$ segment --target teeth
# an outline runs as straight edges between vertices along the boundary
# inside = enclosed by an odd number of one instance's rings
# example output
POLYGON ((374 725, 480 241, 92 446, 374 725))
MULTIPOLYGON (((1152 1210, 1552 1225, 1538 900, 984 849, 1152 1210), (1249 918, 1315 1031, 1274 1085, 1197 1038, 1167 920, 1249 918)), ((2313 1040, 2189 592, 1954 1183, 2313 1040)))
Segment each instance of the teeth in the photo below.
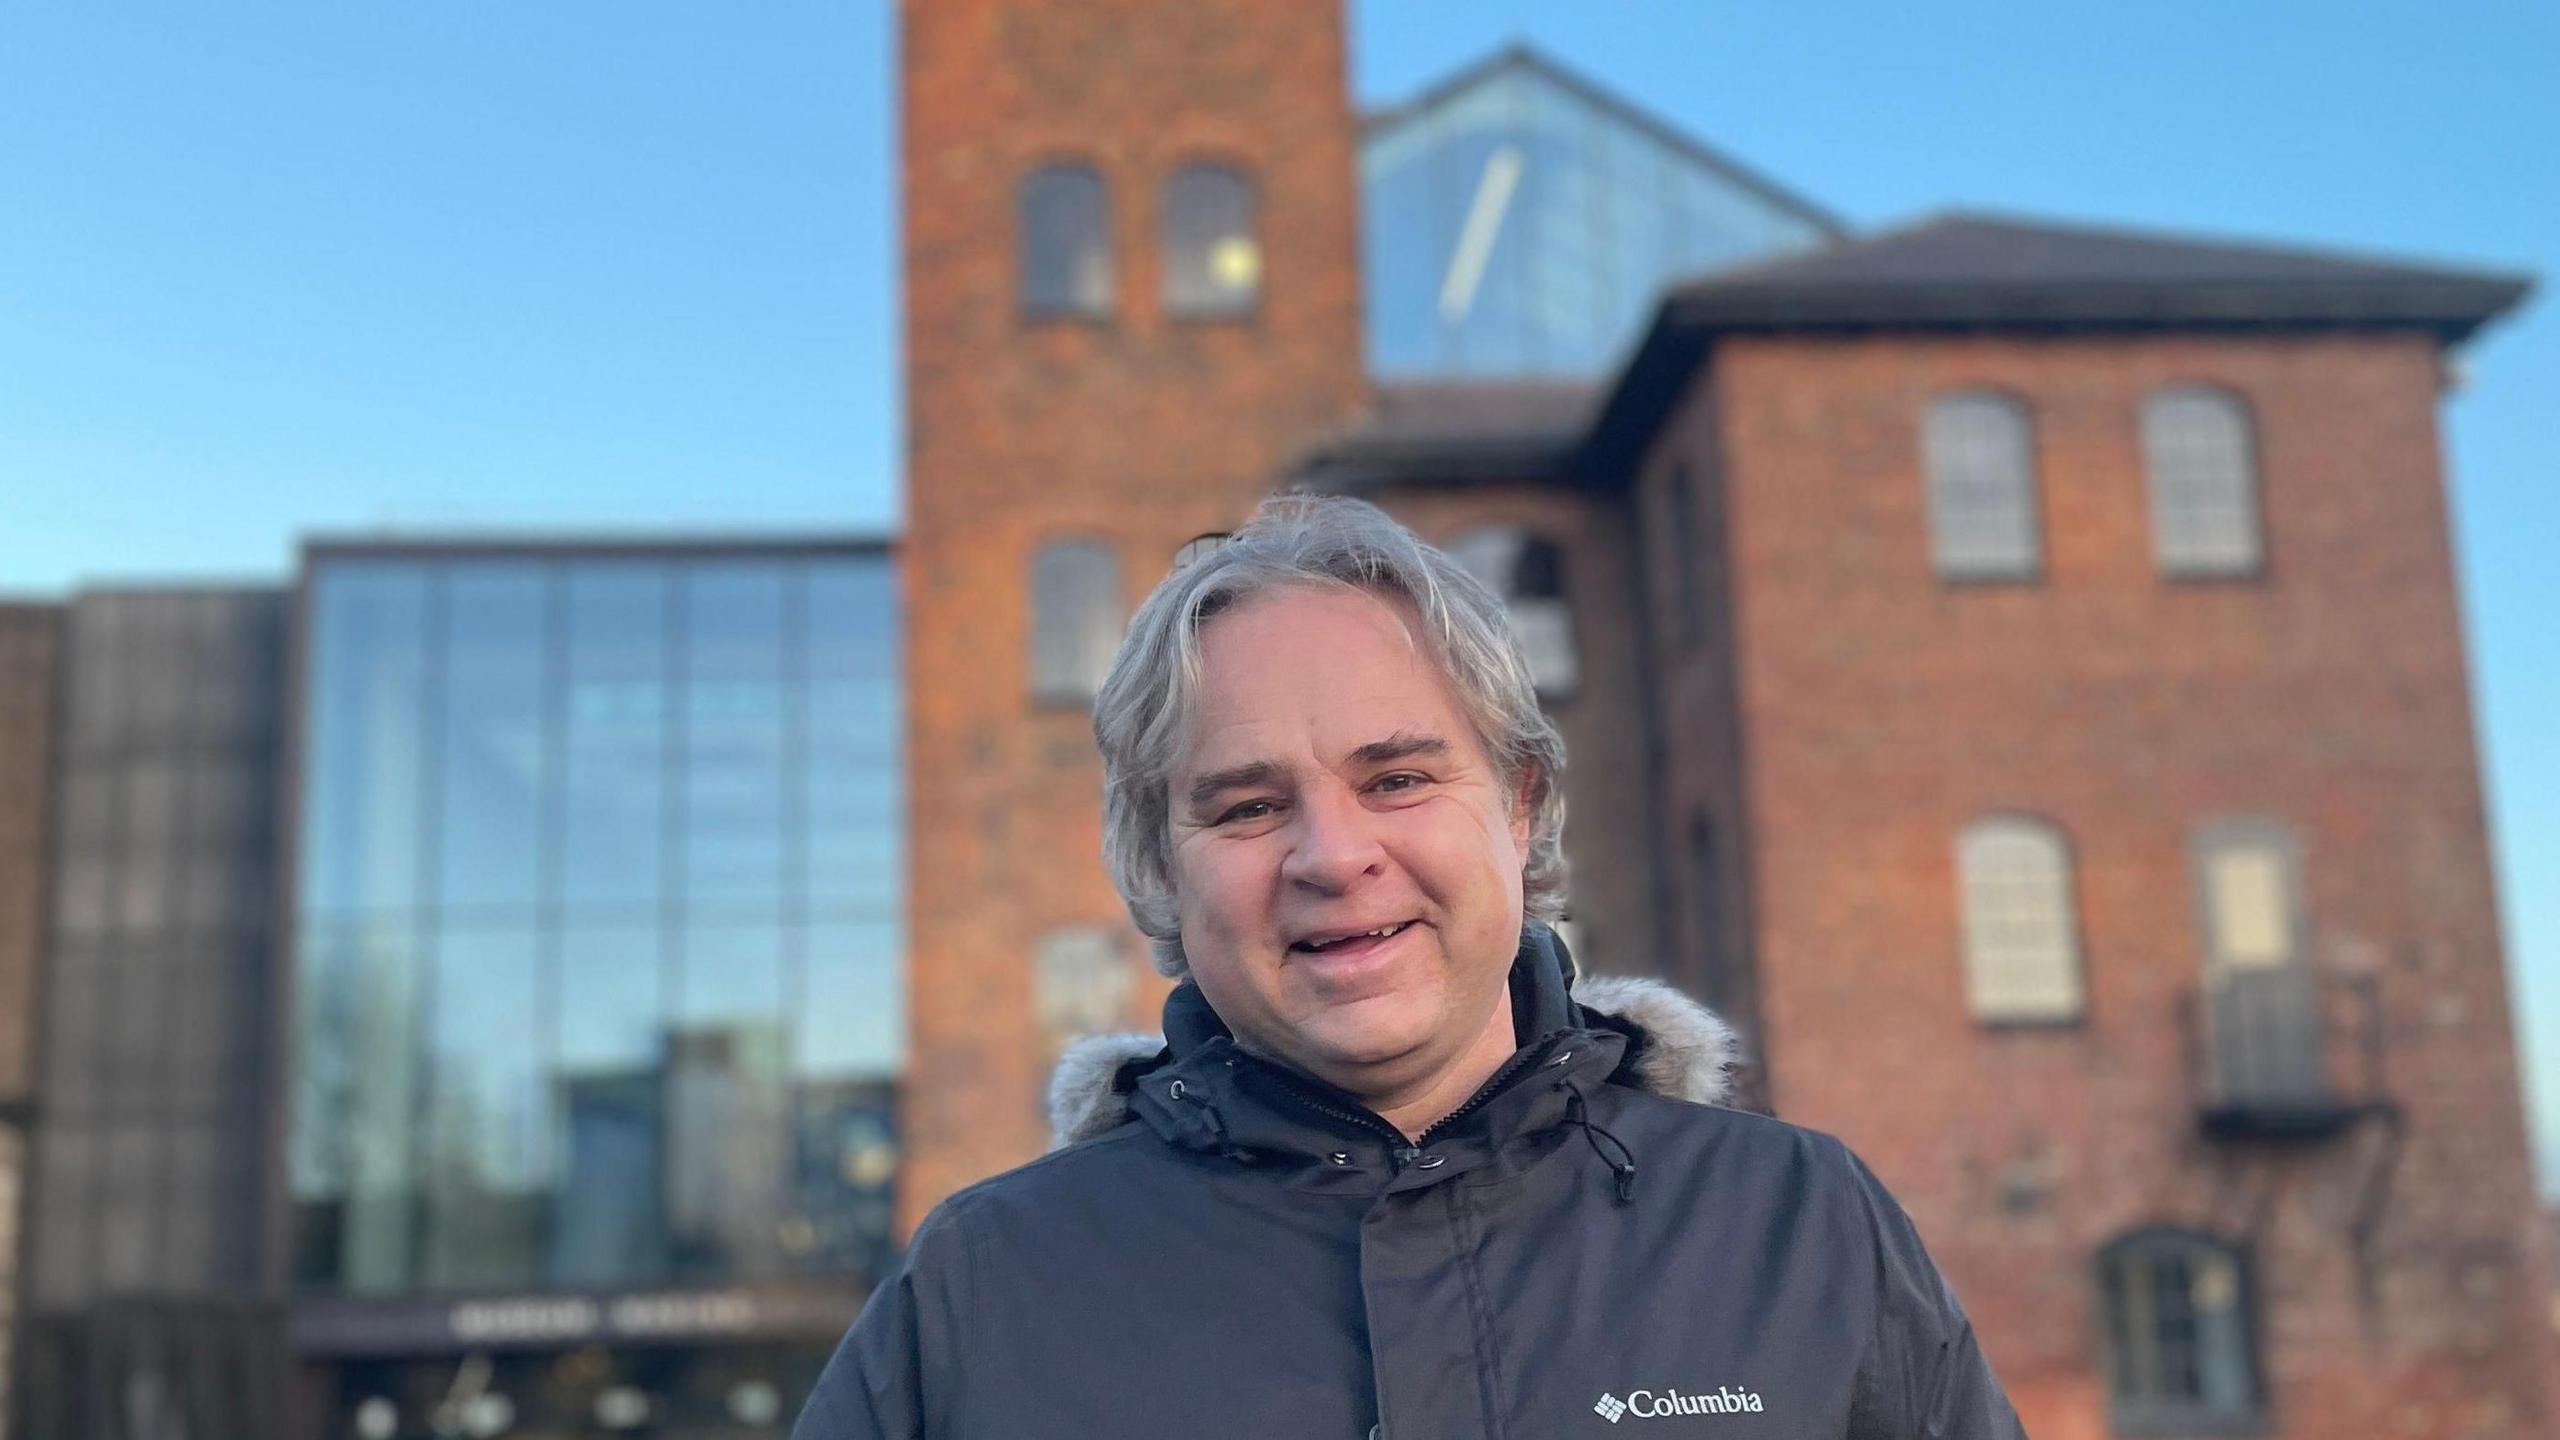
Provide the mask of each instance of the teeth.
POLYGON ((1404 924, 1400 923, 1319 942, 1300 942, 1310 950, 1321 950, 1330 948, 1355 938, 1374 938, 1390 936, 1402 929, 1404 924))

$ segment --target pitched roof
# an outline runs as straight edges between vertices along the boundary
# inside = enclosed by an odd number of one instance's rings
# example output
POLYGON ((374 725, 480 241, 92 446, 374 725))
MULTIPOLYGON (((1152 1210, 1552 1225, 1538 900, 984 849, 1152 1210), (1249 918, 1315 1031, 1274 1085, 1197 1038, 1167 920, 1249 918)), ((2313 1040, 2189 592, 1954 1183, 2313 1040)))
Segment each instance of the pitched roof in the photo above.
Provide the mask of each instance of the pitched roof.
POLYGON ((1558 480, 1587 431, 1599 388, 1582 382, 1489 380, 1382 384, 1373 388, 1370 412, 1360 423, 1309 448, 1293 466, 1294 479, 1320 489, 1356 491, 1391 485, 1558 480))
POLYGON ((1673 289, 1599 410, 1582 457, 1597 474, 1621 471, 1659 424, 1715 334, 1738 332, 1986 331, 2101 332, 2347 329, 2416 331, 2455 344, 2519 303, 2532 287, 2530 277, 2167 234, 1956 214, 1885 232, 1806 255, 1720 272, 1673 289))
POLYGON ((2193 237, 1957 214, 1874 235, 1814 253, 1731 270, 1675 288, 1667 307, 1682 323, 1726 328, 2095 327, 2345 326, 2425 329, 2456 342, 2521 298, 2530 286, 2526 277, 2193 237))

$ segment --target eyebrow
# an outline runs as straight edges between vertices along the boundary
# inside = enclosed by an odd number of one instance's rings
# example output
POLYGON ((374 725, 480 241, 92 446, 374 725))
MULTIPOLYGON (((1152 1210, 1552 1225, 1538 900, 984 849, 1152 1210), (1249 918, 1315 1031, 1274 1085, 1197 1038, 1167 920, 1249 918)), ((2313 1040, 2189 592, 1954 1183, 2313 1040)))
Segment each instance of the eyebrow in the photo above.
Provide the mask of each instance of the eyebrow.
POLYGON ((1352 762, 1359 765, 1383 764, 1419 756, 1439 757, 1447 755, 1451 748, 1445 738, 1425 733, 1407 731, 1359 747, 1350 754, 1352 762))
MULTIPOLYGON (((1254 761, 1201 775, 1190 784, 1189 803, 1195 810, 1206 806, 1227 791, 1275 783, 1284 775, 1283 767, 1270 761, 1254 761)), ((1439 757, 1450 753, 1451 747, 1443 737, 1420 732, 1401 732, 1385 739, 1369 742, 1354 749, 1349 757, 1354 766, 1373 766, 1421 756, 1439 757)))
POLYGON ((1277 780, 1282 772, 1279 766, 1269 761, 1257 761, 1201 775, 1194 780, 1190 788, 1190 804, 1195 810, 1206 806, 1221 794, 1231 790, 1269 784, 1277 780))

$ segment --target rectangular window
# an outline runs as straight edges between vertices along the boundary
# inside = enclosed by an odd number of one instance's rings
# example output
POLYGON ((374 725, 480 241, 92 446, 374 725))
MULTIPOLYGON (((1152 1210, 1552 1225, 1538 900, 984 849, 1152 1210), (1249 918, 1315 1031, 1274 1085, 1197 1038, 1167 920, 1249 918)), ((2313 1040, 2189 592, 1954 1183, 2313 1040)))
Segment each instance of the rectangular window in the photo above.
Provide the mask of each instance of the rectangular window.
POLYGON ((2007 397, 1985 391, 1943 396, 1928 406, 1923 440, 1934 559, 1938 574, 1951 579, 2033 579, 2041 569, 2040 523, 2036 503, 2032 428, 2025 407, 2007 397))
POLYGON ((2233 846, 2215 851, 2207 871, 2216 954, 2223 966, 2239 969, 2262 969, 2289 964, 2294 954, 2286 879, 2282 857, 2270 848, 2233 846))
POLYGON ((1984 820, 1967 827, 1957 847, 1969 1005, 1978 1019, 1989 1021, 2051 1021, 2076 1019, 2085 1009, 2068 850, 2059 830, 2045 822, 2015 817, 1984 820))

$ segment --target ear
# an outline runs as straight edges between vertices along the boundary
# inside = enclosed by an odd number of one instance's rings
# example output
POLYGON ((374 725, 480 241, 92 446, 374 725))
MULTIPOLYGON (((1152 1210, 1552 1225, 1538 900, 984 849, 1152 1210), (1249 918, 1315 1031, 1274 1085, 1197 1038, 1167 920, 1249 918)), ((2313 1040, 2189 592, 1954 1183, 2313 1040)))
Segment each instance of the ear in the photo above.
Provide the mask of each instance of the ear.
POLYGON ((1510 830, 1517 850, 1525 856, 1530 848, 1535 817, 1534 810, 1537 796, 1541 788, 1541 772, 1534 766, 1523 768, 1510 805, 1510 830))

